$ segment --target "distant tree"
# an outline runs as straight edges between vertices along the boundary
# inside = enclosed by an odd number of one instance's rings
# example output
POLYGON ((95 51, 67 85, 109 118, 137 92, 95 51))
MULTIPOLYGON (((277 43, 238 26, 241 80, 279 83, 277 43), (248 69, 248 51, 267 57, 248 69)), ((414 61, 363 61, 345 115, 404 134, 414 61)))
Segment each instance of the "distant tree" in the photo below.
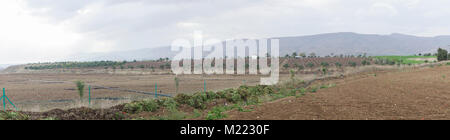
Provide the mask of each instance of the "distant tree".
POLYGON ((356 65, 356 62, 351 62, 353 61, 347 63, 352 67, 356 67, 357 63, 356 65))
POLYGON ((327 62, 323 62, 321 63, 323 75, 327 75, 326 74, 328 70, 329 63, 327 62))
POLYGON ((336 62, 335 65, 337 68, 341 68, 342 66, 342 64, 338 62, 336 62))
POLYGON ((302 71, 303 69, 304 71, 304 66, 303 65, 299 65, 297 66, 298 70, 302 71))
POLYGON ((155 71, 155 67, 153 66, 150 67, 152 71, 153 73, 155 71))
POLYGON ((321 62, 321 66, 324 67, 328 67, 329 65, 329 63, 327 62, 321 62))
POLYGON ((293 58, 296 58, 298 56, 296 52, 293 52, 292 55, 293 58))
POLYGON ((288 53, 287 55, 286 53, 285 58, 289 58, 290 57, 288 53))
POLYGON ((328 70, 326 67, 323 67, 322 70, 323 75, 326 75, 328 70))
POLYGON ((289 68, 289 64, 285 63, 287 64, 285 64, 282 66, 286 69, 289 68))
POLYGON ((367 65, 368 62, 365 60, 364 60, 360 63, 364 66, 367 65))
POLYGON ((313 53, 310 53, 309 56, 313 58, 317 56, 316 55, 313 51, 313 53))
POLYGON ((166 64, 165 62, 165 68, 170 69, 171 68, 171 64, 167 62, 166 64))
POLYGON ((307 68, 308 66, 311 70, 312 72, 312 68, 314 67, 314 64, 310 62, 307 64, 307 68))
POLYGON ((448 60, 448 51, 444 49, 440 48, 438 50, 437 57, 438 61, 443 61, 448 60))
POLYGON ((344 70, 342 68, 342 64, 338 62, 336 62, 335 65, 336 68, 339 69, 344 70))
POLYGON ((305 58, 306 56, 306 54, 304 53, 300 53, 299 56, 302 56, 300 57, 305 58))

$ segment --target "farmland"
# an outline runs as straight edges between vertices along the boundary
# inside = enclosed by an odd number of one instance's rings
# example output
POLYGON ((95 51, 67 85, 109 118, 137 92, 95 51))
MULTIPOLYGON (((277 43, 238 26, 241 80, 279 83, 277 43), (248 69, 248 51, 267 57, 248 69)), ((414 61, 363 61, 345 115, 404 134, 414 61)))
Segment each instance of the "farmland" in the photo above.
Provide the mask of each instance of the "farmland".
POLYGON ((376 56, 375 58, 381 61, 388 61, 385 63, 389 63, 406 64, 421 64, 426 63, 433 62, 437 61, 437 57, 435 56, 376 56))
MULTIPOLYGON (((25 111, 35 111, 40 112, 58 108, 62 109, 66 109, 84 106, 88 106, 88 92, 86 86, 86 92, 83 103, 79 103, 79 99, 74 82, 78 80, 86 82, 86 85, 92 85, 92 108, 107 108, 115 105, 148 98, 154 98, 153 94, 149 95, 131 92, 126 92, 113 89, 120 89, 142 91, 154 93, 156 84, 158 93, 176 96, 176 88, 174 79, 176 75, 121 75, 99 74, 0 74, 0 82, 5 84, 1 85, 6 88, 8 97, 13 101, 20 110, 25 111), (113 90, 101 88, 98 87, 111 87, 113 90)), ((219 76, 185 75, 177 77, 181 80, 178 93, 191 93, 203 91, 205 82, 207 90, 212 91, 227 88, 237 87, 243 84, 256 85, 259 81, 260 76, 253 76, 249 75, 244 77, 240 76, 229 76, 225 75, 219 76)))
MULTIPOLYGON (((448 94, 443 86, 448 80, 446 71, 450 68, 445 62, 410 65, 376 65, 377 58, 355 57, 325 57, 323 58, 284 58, 280 60, 281 73, 280 78, 280 84, 268 87, 262 86, 257 86, 262 75, 174 75, 166 68, 155 70, 146 68, 153 65, 163 65, 170 62, 166 60, 156 61, 141 61, 122 63, 97 63, 101 66, 79 68, 73 66, 52 67, 62 63, 52 63, 50 67, 39 67, 47 64, 32 64, 8 68, 4 74, 0 74, 0 81, 7 90, 7 95, 21 111, 35 119, 49 118, 64 119, 408 119, 408 114, 401 114, 405 112, 423 111, 420 117, 409 115, 409 119, 418 119, 422 117, 430 119, 440 119, 448 117, 448 109, 432 110, 420 107, 401 100, 402 98, 422 104, 428 107, 448 104, 448 94), (75 86, 74 81, 84 81, 87 85, 92 86, 90 105, 86 93, 81 102, 75 86), (110 65, 121 64, 133 67, 121 69, 105 69, 103 64, 110 65), (165 98, 159 97, 155 100, 154 90, 160 94, 169 95, 175 98, 165 98), (323 111, 338 115, 322 114, 314 114, 318 111, 323 111), (288 112, 288 114, 277 112, 282 110, 269 108, 273 106, 288 112), (370 114, 367 110, 377 111, 385 114, 370 114), (431 91, 434 95, 427 96, 421 93, 431 91), (131 68, 142 64, 146 67, 139 69, 131 68), (427 103, 417 98, 431 98, 427 103), (393 114, 389 114, 389 109, 399 109, 393 114), (74 116, 66 116, 67 113, 82 113, 74 116), (304 112, 296 110, 296 106, 301 106, 304 112), (87 116, 82 112, 90 112, 93 116, 87 116), (126 113, 118 118, 116 113, 126 113), (389 108, 400 104, 400 108, 389 108), (177 80, 180 88, 176 87, 177 80), (434 84, 439 82, 443 83, 438 85, 434 84)), ((15 109, 8 105, 9 110, 15 109)))
POLYGON ((337 85, 335 87, 319 90, 315 93, 307 94, 299 98, 291 97, 271 102, 258 106, 252 106, 252 112, 243 112, 235 110, 228 113, 230 120, 238 119, 275 120, 281 119, 286 120, 346 120, 350 119, 389 120, 402 120, 406 119, 423 120, 450 119, 450 89, 449 84, 450 66, 440 66, 432 68, 409 69, 391 72, 383 71, 360 74, 340 79, 319 81, 314 84, 333 83, 337 85))

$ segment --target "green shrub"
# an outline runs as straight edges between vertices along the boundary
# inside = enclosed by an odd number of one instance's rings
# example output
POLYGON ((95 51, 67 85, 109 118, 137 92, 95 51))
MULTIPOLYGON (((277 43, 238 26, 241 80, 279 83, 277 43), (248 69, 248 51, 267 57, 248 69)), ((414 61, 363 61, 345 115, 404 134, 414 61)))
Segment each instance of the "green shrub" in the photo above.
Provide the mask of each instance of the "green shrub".
POLYGON ((274 94, 275 93, 273 87, 270 87, 268 86, 264 88, 264 94, 267 95, 274 94))
POLYGON ((160 107, 157 101, 156 101, 152 99, 148 99, 146 100, 140 101, 136 101, 125 105, 124 110, 125 112, 130 113, 150 112, 156 111, 160 107))
POLYGON ((194 93, 196 94, 192 95, 190 99, 189 99, 187 104, 195 108, 200 109, 204 109, 206 108, 206 104, 208 100, 207 96, 203 93, 194 93))
POLYGON ((289 91, 288 95, 291 96, 295 96, 297 92, 297 89, 293 89, 289 91))
POLYGON ((248 86, 241 86, 241 87, 237 89, 238 94, 239 94, 244 101, 248 101, 247 100, 251 95, 249 91, 248 90, 248 86))
POLYGON ((161 106, 162 106, 172 111, 177 110, 178 105, 177 100, 176 102, 174 98, 164 98, 159 100, 158 101, 158 105, 161 106))
POLYGON ((180 104, 188 104, 188 102, 191 97, 191 96, 184 94, 179 94, 175 96, 174 99, 174 100, 180 104))
POLYGON ((225 107, 219 106, 220 107, 215 107, 211 110, 208 113, 206 117, 206 120, 213 120, 225 118, 228 116, 222 112, 225 112, 227 109, 225 107))
POLYGON ((207 97, 209 100, 218 99, 221 97, 215 92, 210 91, 206 93, 207 95, 207 97))
POLYGON ((27 115, 16 112, 0 112, 0 120, 29 120, 29 116, 27 115))
POLYGON ((310 92, 314 93, 317 92, 318 88, 316 87, 312 87, 310 90, 310 92))
POLYGON ((288 95, 289 93, 288 89, 286 88, 280 88, 279 92, 277 93, 283 95, 288 95))
POLYGON ((226 92, 222 91, 220 91, 216 92, 216 93, 219 99, 220 98, 226 98, 226 92))
POLYGON ((232 94, 231 99, 228 101, 235 103, 242 101, 242 96, 240 94, 236 93, 234 94, 232 94))
POLYGON ((444 49, 440 48, 439 47, 437 57, 438 61, 443 61, 448 60, 448 51, 444 49))
POLYGON ((249 105, 259 104, 260 102, 260 101, 259 97, 254 96, 250 97, 247 101, 246 104, 249 105))
POLYGON ((80 100, 81 102, 84 95, 84 93, 85 83, 82 81, 76 81, 75 83, 79 94, 80 100))

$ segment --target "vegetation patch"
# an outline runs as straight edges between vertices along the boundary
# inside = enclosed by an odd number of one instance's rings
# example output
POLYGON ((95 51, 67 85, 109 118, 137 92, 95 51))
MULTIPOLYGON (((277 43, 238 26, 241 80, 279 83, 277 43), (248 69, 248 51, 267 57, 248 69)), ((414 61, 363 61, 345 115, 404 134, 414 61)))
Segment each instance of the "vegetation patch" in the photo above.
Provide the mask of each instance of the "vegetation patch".
POLYGON ((421 56, 415 55, 417 56, 375 56, 376 60, 375 64, 386 65, 404 64, 407 65, 416 64, 420 64, 429 62, 428 58, 429 59, 435 59, 438 57, 436 56, 421 56))

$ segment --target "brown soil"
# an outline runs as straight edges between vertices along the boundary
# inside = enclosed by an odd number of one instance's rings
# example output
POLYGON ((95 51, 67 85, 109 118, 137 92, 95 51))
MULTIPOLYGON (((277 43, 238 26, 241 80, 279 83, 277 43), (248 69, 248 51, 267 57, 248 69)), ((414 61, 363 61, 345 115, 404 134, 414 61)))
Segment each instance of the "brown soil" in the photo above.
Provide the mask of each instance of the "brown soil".
POLYGON ((320 120, 326 119, 339 120, 355 119, 362 120, 368 119, 373 120, 383 120, 412 119, 416 120, 427 119, 450 119, 450 67, 446 66, 416 69, 412 70, 405 70, 394 72, 379 72, 375 75, 371 74, 362 74, 351 76, 341 79, 325 81, 319 81, 315 84, 324 83, 336 83, 336 87, 320 90, 316 93, 309 93, 299 98, 291 97, 263 104, 258 106, 253 106, 255 111, 249 112, 240 112, 235 110, 228 113, 229 117, 226 119, 235 120, 320 120))
MULTIPOLYGON (((9 99, 13 101, 20 111, 27 111, 38 112, 47 111, 53 109, 67 109, 88 106, 88 95, 87 86, 84 94, 83 103, 80 103, 80 98, 76 90, 75 81, 80 80, 85 81, 87 85, 111 87, 154 93, 155 89, 155 83, 158 83, 158 93, 168 94, 173 96, 176 95, 176 88, 174 79, 176 75, 145 75, 133 74, 125 75, 103 74, 56 74, 0 74, 0 83, 2 83, 2 88, 6 88, 6 94, 9 99)), ((252 85, 259 84, 260 78, 265 76, 255 75, 180 75, 179 89, 178 93, 191 93, 203 91, 204 81, 206 81, 206 86, 208 91, 213 91, 237 87, 243 84, 252 85)), ((91 94, 92 102, 91 108, 108 108, 112 106, 146 98, 152 98, 155 96, 115 90, 92 88, 91 94), (103 100, 103 98, 112 98, 118 100, 103 100)), ((283 75, 280 77, 286 79, 289 75, 283 75)), ((8 109, 13 110, 12 106, 8 104, 8 109)))
POLYGON ((117 105, 119 106, 115 106, 108 109, 95 109, 83 107, 79 108, 75 108, 67 110, 56 109, 45 112, 19 112, 21 113, 30 116, 30 120, 50 119, 65 120, 119 120, 128 118, 130 116, 126 113, 120 111, 123 110, 123 105, 117 105))

